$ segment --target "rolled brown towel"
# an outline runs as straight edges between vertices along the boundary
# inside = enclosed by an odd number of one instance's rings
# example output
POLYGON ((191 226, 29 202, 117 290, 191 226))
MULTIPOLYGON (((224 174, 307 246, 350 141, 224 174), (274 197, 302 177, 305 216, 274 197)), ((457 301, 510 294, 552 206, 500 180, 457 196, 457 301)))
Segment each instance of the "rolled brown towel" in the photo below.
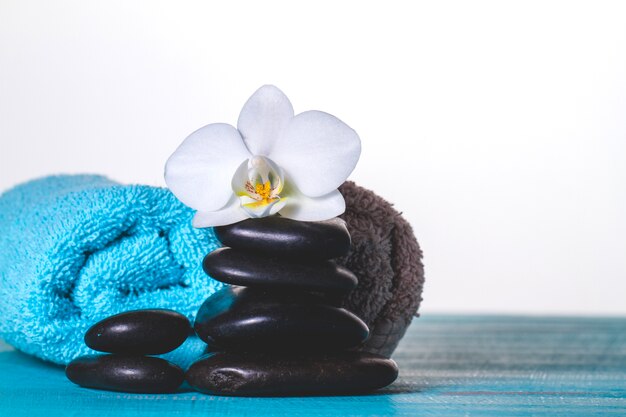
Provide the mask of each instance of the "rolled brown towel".
POLYGON ((370 336, 361 350, 391 356, 418 310, 420 304, 424 281, 424 268, 422 262, 422 253, 409 223, 393 208, 391 204, 371 191, 347 181, 339 188, 346 201, 346 212, 341 216, 346 222, 352 238, 352 250, 338 262, 353 271, 359 279, 359 284, 346 301, 344 306, 362 318, 370 328, 370 336))

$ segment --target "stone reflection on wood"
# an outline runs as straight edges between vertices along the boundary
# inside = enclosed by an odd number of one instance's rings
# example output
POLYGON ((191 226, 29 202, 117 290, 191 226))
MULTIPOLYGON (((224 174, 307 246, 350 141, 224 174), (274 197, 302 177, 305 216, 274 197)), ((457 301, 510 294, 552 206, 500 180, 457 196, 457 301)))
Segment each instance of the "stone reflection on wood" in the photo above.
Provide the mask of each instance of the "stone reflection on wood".
POLYGON ((275 216, 257 219, 250 219, 231 225, 214 228, 217 236, 227 247, 208 254, 203 263, 204 271, 215 279, 234 286, 227 287, 208 298, 198 312, 194 328, 199 337, 207 343, 210 353, 192 364, 186 375, 187 380, 196 390, 214 395, 257 396, 351 394, 371 391, 389 385, 397 378, 398 370, 394 361, 381 356, 355 351, 367 339, 369 331, 365 323, 354 314, 340 307, 341 301, 358 283, 357 278, 349 271, 337 265, 330 259, 346 255, 350 248, 350 236, 344 221, 337 218, 322 222, 301 222, 275 216))

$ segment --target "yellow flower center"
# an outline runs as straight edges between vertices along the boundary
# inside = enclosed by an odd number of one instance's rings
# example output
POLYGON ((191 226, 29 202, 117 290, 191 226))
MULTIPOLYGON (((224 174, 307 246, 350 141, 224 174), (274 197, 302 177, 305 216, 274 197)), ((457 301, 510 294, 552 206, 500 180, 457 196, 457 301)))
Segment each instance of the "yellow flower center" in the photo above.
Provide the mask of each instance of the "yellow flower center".
POLYGON ((263 202, 266 204, 270 203, 270 200, 275 200, 271 197, 272 191, 272 185, 269 181, 265 181, 265 183, 263 184, 257 183, 256 186, 256 193, 261 197, 263 202))
POLYGON ((266 205, 271 203, 275 201, 279 198, 279 191, 276 186, 276 188, 272 188, 272 185, 270 181, 258 182, 254 185, 248 180, 245 185, 245 188, 248 192, 248 196, 256 201, 253 203, 248 203, 248 205, 257 207, 266 205))
POLYGON ((261 156, 254 156, 248 160, 244 161, 237 170, 233 178, 232 183, 233 190, 240 199, 241 207, 248 213, 250 217, 263 217, 277 213, 286 203, 286 196, 281 194, 288 194, 284 187, 284 174, 281 168, 268 158, 261 156))

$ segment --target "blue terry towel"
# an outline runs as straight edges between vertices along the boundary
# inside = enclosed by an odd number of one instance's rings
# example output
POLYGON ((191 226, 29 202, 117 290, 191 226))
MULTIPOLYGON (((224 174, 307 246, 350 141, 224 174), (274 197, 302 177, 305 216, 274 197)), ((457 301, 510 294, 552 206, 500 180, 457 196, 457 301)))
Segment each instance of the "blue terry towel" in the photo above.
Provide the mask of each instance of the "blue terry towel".
MULTIPOLYGON (((123 186, 101 176, 84 175, 46 177, 26 183, 8 191, 0 196, 0 338, 22 351, 59 364, 65 364, 80 354, 94 353, 83 344, 83 335, 90 325, 110 315, 129 310, 145 308, 169 308, 182 313, 192 320, 201 303, 223 285, 204 274, 201 267, 203 256, 220 246, 211 229, 194 229, 191 225, 192 211, 184 206, 166 189, 144 186, 123 186)), ((165 357, 184 366, 201 354, 204 345, 199 340, 190 339, 186 344, 165 357)))

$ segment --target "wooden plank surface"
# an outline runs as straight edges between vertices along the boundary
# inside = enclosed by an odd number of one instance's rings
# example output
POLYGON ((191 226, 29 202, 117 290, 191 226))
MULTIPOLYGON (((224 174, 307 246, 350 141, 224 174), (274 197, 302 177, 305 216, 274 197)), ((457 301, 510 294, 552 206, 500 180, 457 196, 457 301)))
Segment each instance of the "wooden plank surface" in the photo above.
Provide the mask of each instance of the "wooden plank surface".
POLYGON ((341 397, 271 398, 240 398, 216 397, 190 392, 167 395, 140 395, 97 391, 76 387, 65 379, 62 368, 44 363, 5 347, 0 354, 0 416, 102 416, 106 415, 125 416, 305 416, 313 415, 348 416, 626 416, 626 318, 566 318, 470 316, 426 316, 415 321, 394 356, 401 369, 401 377, 394 385, 374 395, 341 397))

